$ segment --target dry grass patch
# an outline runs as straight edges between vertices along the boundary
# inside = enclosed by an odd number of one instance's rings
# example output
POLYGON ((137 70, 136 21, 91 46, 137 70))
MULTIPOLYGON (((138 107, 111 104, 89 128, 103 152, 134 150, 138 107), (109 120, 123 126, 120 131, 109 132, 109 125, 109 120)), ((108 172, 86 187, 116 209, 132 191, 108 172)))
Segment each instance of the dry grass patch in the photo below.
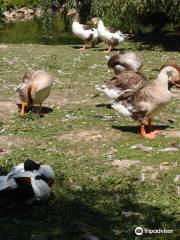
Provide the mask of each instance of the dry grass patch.
POLYGON ((125 159, 121 160, 114 160, 112 163, 113 166, 117 166, 119 170, 123 170, 129 168, 133 166, 135 167, 140 165, 140 161, 138 160, 132 160, 125 159))
POLYGON ((0 117, 4 119, 5 118, 14 112, 18 110, 17 106, 15 101, 0 101, 0 117))
POLYGON ((27 138, 23 137, 16 137, 12 136, 0 135, 0 147, 1 151, 0 152, 0 156, 6 154, 8 154, 15 148, 23 146, 27 143, 31 142, 31 140, 26 137, 27 138))
POLYGON ((160 135, 172 138, 179 138, 180 136, 180 130, 166 130, 168 131, 165 130, 161 132, 160 135))
POLYGON ((118 131, 118 134, 115 130, 109 129, 82 129, 84 130, 80 130, 74 131, 70 133, 64 134, 60 136, 58 136, 58 140, 61 141, 71 141, 75 143, 78 142, 82 141, 87 143, 90 142, 104 142, 116 140, 119 138, 121 138, 121 135, 118 131))
POLYGON ((59 95, 51 93, 51 94, 47 100, 44 102, 47 103, 49 105, 63 106, 69 103, 68 97, 67 99, 63 94, 62 96, 61 92, 59 95))

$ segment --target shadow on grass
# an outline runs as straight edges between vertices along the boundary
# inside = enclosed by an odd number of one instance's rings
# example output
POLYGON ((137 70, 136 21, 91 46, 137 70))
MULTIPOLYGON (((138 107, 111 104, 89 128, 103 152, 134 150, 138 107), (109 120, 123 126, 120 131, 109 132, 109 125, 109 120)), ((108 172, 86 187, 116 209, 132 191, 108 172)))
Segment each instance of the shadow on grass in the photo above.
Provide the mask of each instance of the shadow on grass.
POLYGON ((99 107, 105 108, 103 107, 105 107, 109 109, 112 109, 111 105, 113 104, 106 103, 108 104, 101 103, 103 104, 97 104, 94 106, 99 107))
MULTIPOLYGON (((133 185, 129 184, 119 190, 106 190, 106 183, 103 183, 102 186, 97 189, 84 189, 83 191, 75 192, 67 192, 62 196, 55 197, 46 204, 26 207, 20 206, 9 212, 5 211, 0 213, 0 226, 4 229, 0 233, 1 239, 10 239, 17 240, 32 239, 71 240, 84 239, 79 236, 85 233, 91 233, 103 240, 130 240, 135 239, 134 229, 138 226, 140 226, 151 229, 176 229, 178 225, 177 219, 173 216, 167 215, 162 212, 164 210, 154 206, 141 203, 138 203, 137 195, 133 185)), ((165 239, 163 235, 159 236, 158 240, 165 239)), ((167 239, 176 239, 172 235, 167 239)))
MULTIPOLYGON (((83 41, 81 45, 75 45, 71 44, 70 47, 72 47, 72 48, 81 50, 83 46, 83 41)), ((94 47, 93 48, 90 44, 87 48, 86 46, 86 50, 90 49, 97 50, 98 49, 99 51, 98 47, 99 48, 98 46, 94 47)), ((85 50, 84 49, 84 51, 85 51, 85 50)), ((82 52, 83 52, 83 51, 82 50, 82 52)))
MULTIPOLYGON (((39 106, 34 106, 26 108, 26 113, 31 112, 36 114, 40 114, 38 115, 42 117, 46 114, 48 114, 52 112, 53 110, 52 108, 44 106, 42 106, 41 110, 39 113, 40 108, 39 110, 39 106)), ((17 105, 19 109, 20 110, 22 106, 22 104, 17 104, 17 105)))
POLYGON ((130 38, 134 42, 136 42, 143 44, 139 46, 138 50, 149 49, 149 50, 154 48, 155 47, 161 47, 166 51, 180 51, 180 46, 179 42, 180 38, 180 30, 177 28, 176 30, 172 32, 166 31, 156 33, 154 32, 143 33, 137 34, 130 38), (145 45, 147 46, 142 46, 145 45))
MULTIPOLYGON (((120 126, 112 125, 112 128, 123 132, 129 132, 138 134, 140 133, 140 129, 139 125, 135 126, 120 126)), ((165 130, 166 129, 171 127, 168 125, 153 125, 153 129, 165 130)), ((147 128, 146 130, 148 130, 147 128)))
MULTIPOLYGON (((124 51, 128 50, 127 49, 119 47, 120 48, 114 48, 110 51, 113 52, 124 51)), ((93 49, 101 52, 103 52, 110 53, 106 51, 109 49, 105 46, 104 47, 97 49, 93 49)), ((119 45, 120 47, 120 44, 119 45)))

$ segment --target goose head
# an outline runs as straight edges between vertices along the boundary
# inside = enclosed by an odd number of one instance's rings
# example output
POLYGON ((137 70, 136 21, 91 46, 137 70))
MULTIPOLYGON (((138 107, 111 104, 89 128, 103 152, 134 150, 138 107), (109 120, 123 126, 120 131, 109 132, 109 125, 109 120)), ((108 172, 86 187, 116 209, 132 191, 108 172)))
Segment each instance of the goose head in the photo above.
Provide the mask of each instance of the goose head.
POLYGON ((174 64, 167 64, 163 65, 160 69, 160 71, 159 75, 162 74, 166 74, 168 77, 168 86, 170 90, 172 88, 170 87, 176 86, 174 87, 180 88, 180 67, 178 65, 174 64))
POLYGON ((91 18, 90 22, 91 24, 98 25, 99 23, 103 24, 102 20, 100 18, 96 17, 92 18, 91 18))
POLYGON ((67 16, 72 16, 73 17, 78 13, 76 9, 74 8, 73 8, 69 10, 67 14, 67 16))

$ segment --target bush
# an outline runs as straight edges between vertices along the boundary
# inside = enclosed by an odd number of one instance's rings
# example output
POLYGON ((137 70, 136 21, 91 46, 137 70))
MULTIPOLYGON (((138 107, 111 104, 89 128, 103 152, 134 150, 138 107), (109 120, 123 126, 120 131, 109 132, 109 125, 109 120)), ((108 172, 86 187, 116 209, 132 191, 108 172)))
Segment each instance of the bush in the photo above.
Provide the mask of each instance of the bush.
POLYGON ((40 0, 5 0, 4 2, 4 6, 7 10, 11 8, 16 8, 27 7, 31 8, 29 7, 36 7, 38 5, 38 1, 40 0))
POLYGON ((161 0, 93 0, 91 11, 92 14, 100 17, 106 22, 111 25, 115 27, 119 27, 124 30, 131 32, 132 31, 134 32, 139 30, 143 24, 143 26, 150 24, 156 28, 160 30, 167 22, 178 23, 180 22, 180 7, 179 0, 165 0, 167 1, 161 0))
POLYGON ((101 17, 107 24, 112 26, 113 27, 117 28, 117 27, 122 29, 122 30, 131 32, 135 30, 138 25, 137 12, 137 10, 135 4, 135 0, 122 1, 116 0, 112 1, 106 0, 94 0, 92 5, 91 14, 95 16, 101 17))

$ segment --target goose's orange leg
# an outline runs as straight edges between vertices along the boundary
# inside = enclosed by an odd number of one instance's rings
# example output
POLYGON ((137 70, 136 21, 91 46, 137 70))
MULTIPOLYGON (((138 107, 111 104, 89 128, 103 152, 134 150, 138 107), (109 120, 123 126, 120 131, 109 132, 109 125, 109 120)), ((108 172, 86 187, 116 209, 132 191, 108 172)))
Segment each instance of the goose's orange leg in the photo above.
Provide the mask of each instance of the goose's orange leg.
POLYGON ((148 133, 146 133, 145 129, 145 125, 142 123, 141 122, 140 128, 141 136, 142 136, 148 139, 154 139, 156 137, 156 133, 152 132, 148 133))
POLYGON ((110 44, 108 50, 104 51, 107 52, 109 52, 107 53, 111 52, 112 48, 112 46, 110 44))
POLYGON ((83 48, 80 48, 81 51, 83 51, 88 47, 87 42, 84 42, 83 48))
POLYGON ((26 102, 22 102, 22 105, 20 113, 21 111, 21 115, 24 115, 25 113, 25 108, 27 107, 27 103, 26 102))

